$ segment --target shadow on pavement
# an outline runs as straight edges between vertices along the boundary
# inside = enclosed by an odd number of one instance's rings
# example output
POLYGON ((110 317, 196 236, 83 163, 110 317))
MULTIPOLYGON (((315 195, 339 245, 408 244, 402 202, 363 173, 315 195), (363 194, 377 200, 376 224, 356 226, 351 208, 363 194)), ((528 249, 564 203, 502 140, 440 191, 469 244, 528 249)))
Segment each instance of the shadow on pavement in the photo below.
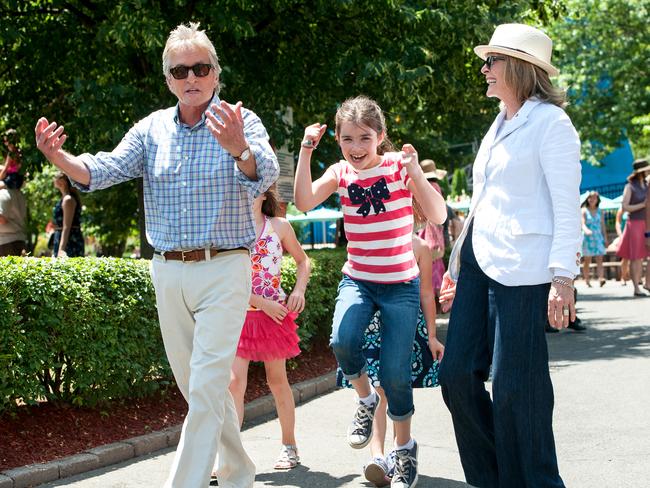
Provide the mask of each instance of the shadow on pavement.
POLYGON ((304 465, 300 465, 289 471, 280 471, 269 473, 258 473, 254 481, 263 483, 267 486, 277 486, 288 487, 293 486, 298 487, 331 488, 343 486, 358 476, 357 474, 352 474, 337 478, 328 473, 317 471, 311 471, 309 467, 304 465))
MULTIPOLYGON (((418 478, 417 487, 420 488, 471 488, 471 486, 463 482, 443 478, 424 476, 426 475, 420 475, 418 478)), ((370 483, 368 486, 372 486, 370 483)))
MULTIPOLYGON (((609 360, 625 358, 647 357, 650 352, 650 326, 631 326, 623 319, 599 318, 583 320, 583 324, 587 326, 587 330, 583 332, 564 331, 559 334, 547 335, 550 361, 554 363, 558 361, 572 363, 594 360, 609 360)), ((553 364, 554 368, 561 365, 553 364)))
MULTIPOLYGON (((301 487, 309 486, 311 488, 334 488, 343 486, 358 477, 359 473, 351 474, 338 478, 327 473, 316 471, 310 471, 309 467, 301 465, 287 472, 258 473, 256 476, 255 482, 262 482, 266 486, 301 487)), ((421 475, 418 479, 417 488, 467 488, 471 486, 459 481, 421 475)), ((360 486, 368 487, 375 486, 365 480, 360 486)))

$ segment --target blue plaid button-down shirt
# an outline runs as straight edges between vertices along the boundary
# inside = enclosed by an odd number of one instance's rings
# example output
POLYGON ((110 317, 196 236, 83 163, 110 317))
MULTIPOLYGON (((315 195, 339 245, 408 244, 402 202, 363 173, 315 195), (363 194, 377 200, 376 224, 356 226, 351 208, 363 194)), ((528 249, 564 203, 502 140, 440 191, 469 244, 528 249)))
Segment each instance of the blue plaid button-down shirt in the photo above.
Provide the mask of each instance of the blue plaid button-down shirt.
MULTIPOLYGON (((257 162, 257 181, 250 180, 238 167, 231 154, 224 150, 207 128, 205 115, 193 128, 179 122, 177 106, 155 112, 134 125, 112 152, 100 152, 96 155, 84 154, 79 156, 90 172, 90 184, 78 187, 85 191, 99 190, 136 177, 143 177, 147 239, 156 250, 165 251, 211 247, 223 249, 242 247, 252 248, 256 236, 251 208, 253 199, 265 191, 279 176, 279 168, 276 156, 270 146, 267 133, 259 118, 251 111, 242 108, 245 136, 257 162)), ((220 103, 216 94, 211 103, 220 103)))

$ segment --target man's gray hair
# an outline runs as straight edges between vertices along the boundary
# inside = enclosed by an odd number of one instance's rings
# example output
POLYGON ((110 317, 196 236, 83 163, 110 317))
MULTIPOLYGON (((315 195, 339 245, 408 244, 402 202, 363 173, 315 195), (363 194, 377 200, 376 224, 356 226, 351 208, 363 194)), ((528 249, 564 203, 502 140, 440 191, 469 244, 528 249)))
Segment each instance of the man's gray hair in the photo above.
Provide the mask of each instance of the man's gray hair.
POLYGON ((163 72, 166 77, 170 75, 170 68, 169 61, 170 53, 174 52, 184 47, 199 47, 207 50, 210 62, 213 66, 218 77, 221 71, 221 69, 214 46, 203 30, 199 30, 200 23, 196 22, 192 22, 187 25, 181 24, 174 29, 170 34, 167 40, 162 56, 163 72))

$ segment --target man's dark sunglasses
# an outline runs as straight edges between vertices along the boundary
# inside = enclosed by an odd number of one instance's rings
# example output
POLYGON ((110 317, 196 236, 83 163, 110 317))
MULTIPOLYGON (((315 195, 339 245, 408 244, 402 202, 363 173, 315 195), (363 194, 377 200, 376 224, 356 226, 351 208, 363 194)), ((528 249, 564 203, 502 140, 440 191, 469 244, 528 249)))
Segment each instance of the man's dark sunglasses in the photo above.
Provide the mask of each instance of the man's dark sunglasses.
POLYGON ((506 58, 502 56, 490 55, 491 56, 487 56, 485 60, 485 65, 489 68, 487 69, 491 69, 494 62, 499 60, 504 61, 506 58))
POLYGON ((210 71, 213 67, 211 64, 206 64, 200 63, 194 65, 190 67, 182 65, 176 66, 169 70, 171 75, 176 79, 185 79, 189 76, 189 72, 191 69, 196 77, 204 77, 208 75, 210 71))

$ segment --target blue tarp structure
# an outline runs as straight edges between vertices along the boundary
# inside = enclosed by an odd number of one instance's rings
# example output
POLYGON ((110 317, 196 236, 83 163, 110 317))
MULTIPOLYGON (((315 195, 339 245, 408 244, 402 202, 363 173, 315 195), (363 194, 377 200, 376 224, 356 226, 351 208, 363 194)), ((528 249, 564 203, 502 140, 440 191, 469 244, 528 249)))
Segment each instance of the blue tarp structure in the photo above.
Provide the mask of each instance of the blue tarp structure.
POLYGON ((310 243, 313 245, 316 243, 334 243, 336 239, 336 221, 343 217, 343 213, 339 210, 321 207, 305 213, 292 215, 287 214, 287 219, 291 222, 297 222, 306 224, 305 232, 300 236, 303 243, 310 243))
POLYGON ((622 142, 620 147, 605 157, 602 161, 602 166, 596 167, 584 161, 582 163, 582 179, 580 187, 581 192, 591 189, 597 189, 602 196, 614 197, 619 195, 627 181, 626 180, 632 170, 632 164, 634 157, 628 140, 627 139, 622 142))

